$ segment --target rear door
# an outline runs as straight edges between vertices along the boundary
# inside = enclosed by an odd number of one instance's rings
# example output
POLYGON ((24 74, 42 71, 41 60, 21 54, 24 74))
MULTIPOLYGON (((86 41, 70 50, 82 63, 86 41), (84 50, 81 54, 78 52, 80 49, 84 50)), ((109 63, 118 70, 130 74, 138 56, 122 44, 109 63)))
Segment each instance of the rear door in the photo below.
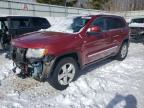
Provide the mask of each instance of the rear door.
POLYGON ((125 33, 128 33, 124 31, 127 29, 126 26, 126 25, 122 19, 118 17, 107 17, 106 24, 107 22, 107 35, 111 36, 112 38, 112 42, 111 47, 113 50, 112 49, 113 52, 117 51, 118 46, 120 43, 122 39, 123 41, 122 37, 123 39, 125 35, 129 35, 125 33))

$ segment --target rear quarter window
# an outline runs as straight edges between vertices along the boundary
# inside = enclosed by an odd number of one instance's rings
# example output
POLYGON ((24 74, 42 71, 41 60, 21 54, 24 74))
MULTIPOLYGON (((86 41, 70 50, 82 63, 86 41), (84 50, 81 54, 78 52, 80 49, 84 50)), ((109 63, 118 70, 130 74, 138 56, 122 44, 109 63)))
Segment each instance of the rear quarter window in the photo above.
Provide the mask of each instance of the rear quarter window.
POLYGON ((44 29, 42 28, 46 29, 50 27, 50 24, 47 19, 43 18, 32 18, 33 26, 34 27, 42 29, 44 29))

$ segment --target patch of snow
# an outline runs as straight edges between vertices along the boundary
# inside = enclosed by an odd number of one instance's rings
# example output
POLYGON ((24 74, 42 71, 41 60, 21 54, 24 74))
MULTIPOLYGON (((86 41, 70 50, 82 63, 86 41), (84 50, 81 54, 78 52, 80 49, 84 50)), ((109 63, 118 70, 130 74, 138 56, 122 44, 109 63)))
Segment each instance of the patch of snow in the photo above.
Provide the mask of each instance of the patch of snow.
POLYGON ((8 76, 10 76, 8 75, 12 72, 11 69, 13 68, 13 64, 12 61, 11 61, 7 59, 5 59, 6 54, 0 54, 0 81, 4 79, 8 76))

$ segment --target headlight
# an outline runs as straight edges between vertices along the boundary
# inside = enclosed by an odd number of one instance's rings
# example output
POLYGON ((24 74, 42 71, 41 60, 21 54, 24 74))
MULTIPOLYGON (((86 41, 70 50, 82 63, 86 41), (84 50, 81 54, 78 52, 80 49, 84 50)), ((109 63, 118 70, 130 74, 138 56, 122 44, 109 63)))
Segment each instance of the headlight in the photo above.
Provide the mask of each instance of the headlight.
POLYGON ((26 55, 27 58, 40 58, 44 56, 47 52, 47 49, 28 49, 26 55))

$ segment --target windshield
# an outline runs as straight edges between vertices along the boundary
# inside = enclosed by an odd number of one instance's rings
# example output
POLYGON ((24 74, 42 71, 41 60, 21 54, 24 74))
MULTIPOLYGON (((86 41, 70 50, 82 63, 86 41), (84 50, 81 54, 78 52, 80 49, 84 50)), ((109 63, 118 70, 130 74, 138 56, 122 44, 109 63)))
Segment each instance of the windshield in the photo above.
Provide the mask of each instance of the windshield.
POLYGON ((92 17, 78 17, 72 18, 66 17, 68 18, 57 18, 49 19, 48 17, 48 19, 51 23, 52 26, 48 29, 46 30, 49 31, 62 32, 71 33, 75 33, 80 31, 88 22, 91 18, 92 17))
POLYGON ((144 19, 142 18, 138 19, 132 19, 131 23, 144 23, 144 19))

